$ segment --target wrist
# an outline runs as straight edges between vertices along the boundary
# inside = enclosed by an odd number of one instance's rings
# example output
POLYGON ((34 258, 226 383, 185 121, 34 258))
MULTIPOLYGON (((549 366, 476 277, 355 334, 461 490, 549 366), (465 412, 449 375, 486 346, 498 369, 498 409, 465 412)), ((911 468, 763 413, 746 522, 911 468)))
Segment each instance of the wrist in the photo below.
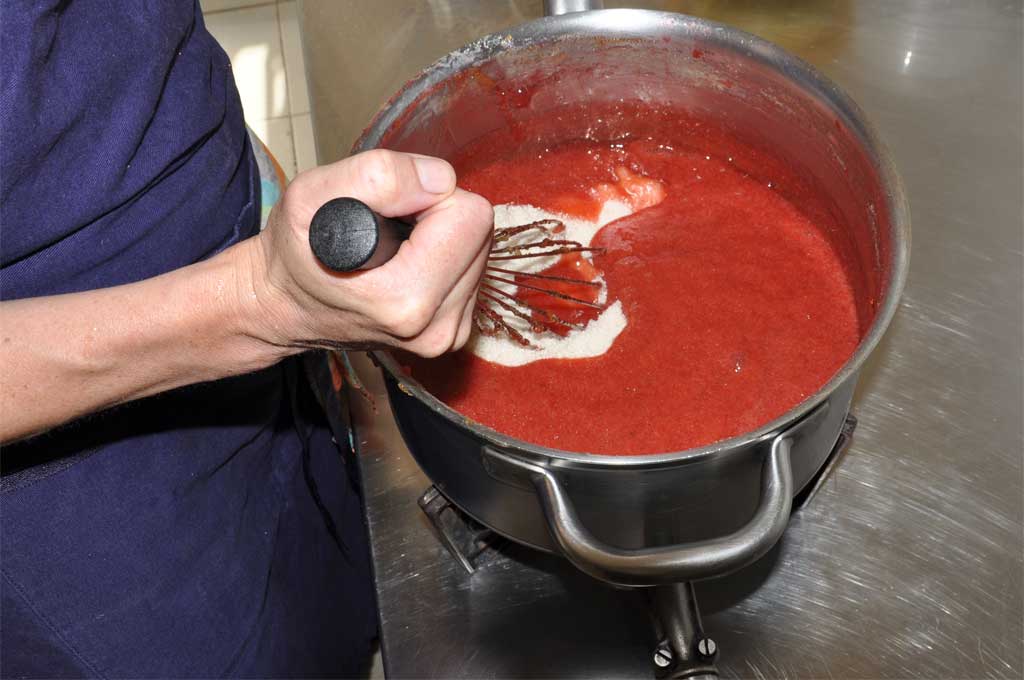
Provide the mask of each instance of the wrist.
POLYGON ((298 353, 302 350, 292 345, 292 336, 300 320, 287 292, 274 284, 269 274, 269 263, 262 238, 257 236, 236 244, 223 253, 230 276, 216 284, 224 290, 220 297, 227 308, 224 313, 232 333, 238 338, 245 354, 253 363, 253 370, 272 364, 288 356, 298 353))

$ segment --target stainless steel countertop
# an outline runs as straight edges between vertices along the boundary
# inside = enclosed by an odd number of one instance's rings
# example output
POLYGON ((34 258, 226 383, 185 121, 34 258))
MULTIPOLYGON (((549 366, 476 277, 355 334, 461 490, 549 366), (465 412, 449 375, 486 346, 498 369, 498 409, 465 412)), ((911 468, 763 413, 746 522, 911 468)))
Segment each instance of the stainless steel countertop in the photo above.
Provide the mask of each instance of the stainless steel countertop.
MULTIPOLYGON (((853 409, 860 421, 851 449, 810 506, 797 514, 779 548, 748 572, 697 586, 706 630, 721 646, 720 670, 725 677, 1022 677, 1022 580, 1024 576, 1022 388, 1022 9, 1021 2, 840 0, 607 2, 606 6, 641 6, 706 16, 760 34, 814 63, 849 92, 866 110, 895 154, 909 193, 914 222, 910 278, 899 314, 863 374, 853 409)), ((378 411, 359 408, 356 420, 377 575, 386 667, 391 677, 650 677, 650 631, 641 593, 607 589, 555 558, 512 547, 471 578, 444 553, 415 502, 429 483, 411 459, 391 420, 378 376, 368 369, 367 385, 377 395, 378 411)), ((301 8, 317 145, 321 162, 340 159, 379 105, 421 67, 471 39, 540 15, 541 0, 303 0, 301 8)))

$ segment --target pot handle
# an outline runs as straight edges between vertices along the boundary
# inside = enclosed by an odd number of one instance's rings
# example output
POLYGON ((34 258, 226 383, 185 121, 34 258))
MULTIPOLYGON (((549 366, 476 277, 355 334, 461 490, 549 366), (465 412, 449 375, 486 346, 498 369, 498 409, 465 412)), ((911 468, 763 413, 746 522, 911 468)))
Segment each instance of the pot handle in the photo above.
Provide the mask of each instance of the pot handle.
POLYGON ((753 517, 746 525, 730 535, 688 544, 628 550, 609 545, 595 538, 581 522, 571 502, 554 473, 546 467, 514 458, 488 447, 485 452, 527 473, 537 493, 553 537, 568 559, 581 570, 600 580, 623 586, 648 586, 693 580, 722 575, 748 565, 769 551, 779 539, 787 526, 792 505, 793 483, 790 461, 792 438, 787 431, 775 437, 764 461, 761 474, 761 500, 753 517))
POLYGON ((556 16, 573 12, 603 9, 603 0, 544 0, 544 12, 545 16, 556 16))

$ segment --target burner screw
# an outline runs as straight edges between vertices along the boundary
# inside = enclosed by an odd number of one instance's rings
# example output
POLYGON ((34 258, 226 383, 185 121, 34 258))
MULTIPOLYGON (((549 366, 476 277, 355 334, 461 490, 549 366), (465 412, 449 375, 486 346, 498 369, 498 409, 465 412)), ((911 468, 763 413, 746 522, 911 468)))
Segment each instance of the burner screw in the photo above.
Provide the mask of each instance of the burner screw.
POLYGON ((667 644, 663 643, 657 647, 654 653, 654 664, 659 668, 663 669, 669 667, 673 660, 672 654, 667 644))
POLYGON ((717 652, 717 646, 714 640, 710 638, 702 638, 697 645, 697 651, 700 656, 706 659, 710 659, 714 657, 717 652))

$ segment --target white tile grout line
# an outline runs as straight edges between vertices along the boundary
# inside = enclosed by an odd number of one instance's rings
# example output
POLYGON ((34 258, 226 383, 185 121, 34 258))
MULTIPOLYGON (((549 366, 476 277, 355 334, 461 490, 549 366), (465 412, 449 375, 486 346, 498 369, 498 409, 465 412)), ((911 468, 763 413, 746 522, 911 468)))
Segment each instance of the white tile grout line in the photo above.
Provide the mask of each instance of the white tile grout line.
MULTIPOLYGON (((302 65, 301 74, 305 84, 306 96, 305 102, 306 109, 303 115, 310 115, 310 129, 313 146, 313 162, 315 167, 319 165, 319 148, 317 142, 317 135, 316 126, 312 123, 315 119, 313 99, 311 95, 309 71, 308 66, 311 62, 309 58, 307 42, 302 39, 303 33, 301 27, 303 23, 301 10, 302 0, 295 0, 296 20, 299 36, 299 47, 302 58, 302 65)), ((287 0, 278 0, 279 3, 287 0)))
POLYGON ((274 4, 278 35, 281 47, 281 56, 285 87, 285 97, 288 109, 288 115, 289 127, 291 131, 290 140, 292 151, 292 157, 295 164, 295 175, 299 173, 297 150, 295 140, 295 135, 294 114, 291 109, 291 87, 288 76, 288 70, 287 57, 285 53, 283 30, 280 15, 280 8, 281 0, 277 0, 274 4))
POLYGON ((279 0, 266 0, 265 2, 261 2, 250 4, 241 5, 234 7, 226 7, 207 11, 207 10, 201 8, 204 17, 209 15, 220 14, 245 9, 260 7, 264 7, 272 4, 276 4, 279 0))

